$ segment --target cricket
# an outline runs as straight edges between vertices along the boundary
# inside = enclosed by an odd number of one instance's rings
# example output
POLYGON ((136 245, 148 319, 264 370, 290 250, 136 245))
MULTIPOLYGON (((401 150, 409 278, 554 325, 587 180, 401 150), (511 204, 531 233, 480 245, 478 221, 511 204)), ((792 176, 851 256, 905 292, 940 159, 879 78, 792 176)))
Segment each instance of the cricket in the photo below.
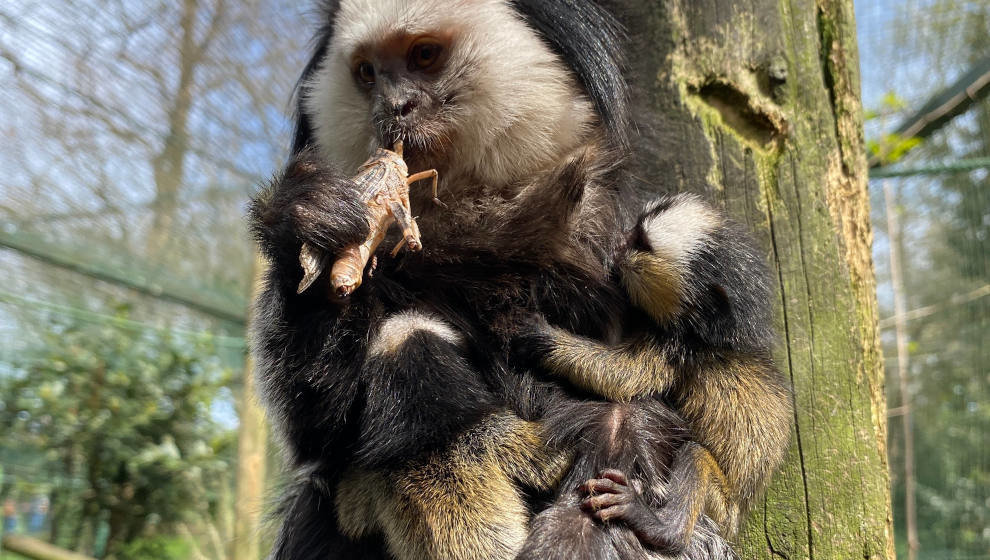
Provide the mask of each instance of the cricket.
MULTIPOLYGON (((390 253, 394 257, 404 245, 411 251, 420 251, 422 247, 419 229, 410 207, 409 188, 412 183, 432 178, 432 193, 434 203, 444 206, 438 197, 438 172, 434 169, 419 172, 410 176, 403 155, 403 144, 400 139, 394 145, 392 150, 378 148, 373 156, 362 164, 354 180, 368 209, 369 236, 363 241, 344 248, 331 268, 331 283, 334 295, 340 299, 348 298, 361 284, 366 266, 393 223, 398 223, 402 233, 402 238, 390 253)), ((297 294, 306 290, 322 275, 332 256, 304 242, 300 251, 299 260, 305 274, 297 287, 297 294)))

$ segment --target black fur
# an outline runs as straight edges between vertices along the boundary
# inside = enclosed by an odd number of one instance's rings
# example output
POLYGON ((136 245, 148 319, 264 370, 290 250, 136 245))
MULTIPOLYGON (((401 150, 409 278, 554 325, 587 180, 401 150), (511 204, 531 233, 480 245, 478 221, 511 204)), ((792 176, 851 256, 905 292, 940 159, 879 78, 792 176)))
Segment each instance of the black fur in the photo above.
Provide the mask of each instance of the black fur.
POLYGON ((463 351, 452 343, 425 332, 415 332, 393 353, 369 356, 363 367, 366 381, 364 398, 365 404, 360 420, 361 429, 354 461, 361 467, 378 469, 391 467, 436 451, 448 444, 467 427, 475 425, 484 416, 500 408, 498 401, 479 375, 462 356, 463 351))
POLYGON ((326 54, 332 35, 340 0, 320 0, 318 13, 321 23, 313 40, 313 52, 296 84, 294 95, 295 101, 295 125, 293 135, 292 154, 298 153, 314 143, 314 128, 309 117, 303 109, 302 105, 307 82, 318 68, 326 54))
MULTIPOLYGON (((667 334, 678 337, 686 351, 767 353, 774 341, 770 304, 772 300, 767 266, 749 232, 734 222, 726 220, 711 232, 710 238, 693 257, 686 273, 684 309, 675 326, 667 334)), ((633 236, 643 242, 642 225, 644 221, 669 210, 678 196, 664 196, 649 204, 637 223, 633 236)), ((634 248, 649 251, 649 247, 634 248)))
POLYGON ((358 189, 352 180, 344 176, 320 158, 313 149, 307 149, 293 155, 285 170, 257 194, 249 210, 252 233, 266 257, 279 263, 281 269, 302 274, 297 265, 300 246, 306 242, 327 252, 335 253, 344 247, 365 238, 369 232, 365 205, 360 202, 358 189))
POLYGON ((368 560, 390 560, 381 543, 368 540, 355 541, 342 535, 338 528, 334 509, 333 488, 317 472, 303 472, 283 496, 280 514, 283 528, 276 538, 270 560, 325 560, 329 558, 342 558, 368 560))

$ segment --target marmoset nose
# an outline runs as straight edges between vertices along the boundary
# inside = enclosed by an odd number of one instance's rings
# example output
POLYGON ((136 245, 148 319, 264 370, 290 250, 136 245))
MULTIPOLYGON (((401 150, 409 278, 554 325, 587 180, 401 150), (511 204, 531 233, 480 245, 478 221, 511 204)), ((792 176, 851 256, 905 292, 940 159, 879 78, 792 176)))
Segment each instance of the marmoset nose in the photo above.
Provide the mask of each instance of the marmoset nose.
POLYGON ((392 115, 397 121, 405 123, 411 123, 416 116, 417 110, 420 105, 420 100, 418 95, 410 95, 390 100, 391 110, 392 115))

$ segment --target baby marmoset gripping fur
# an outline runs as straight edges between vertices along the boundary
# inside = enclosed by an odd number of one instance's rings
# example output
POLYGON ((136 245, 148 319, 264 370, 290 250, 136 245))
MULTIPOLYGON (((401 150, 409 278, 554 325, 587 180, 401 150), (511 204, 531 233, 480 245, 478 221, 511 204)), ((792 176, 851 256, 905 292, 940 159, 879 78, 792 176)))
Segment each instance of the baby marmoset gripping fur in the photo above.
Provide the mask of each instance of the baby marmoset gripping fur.
MULTIPOLYGON (((623 406, 615 409, 623 414, 647 414, 642 408, 655 397, 669 402, 687 420, 687 441, 675 453, 666 495, 653 494, 654 507, 641 507, 651 500, 620 471, 609 470, 584 484, 582 506, 599 520, 624 522, 647 544, 675 552, 686 546, 702 511, 716 521, 727 538, 735 535, 741 516, 784 458, 790 435, 791 401, 789 386, 771 360, 773 334, 770 322, 770 285, 767 270, 749 235, 717 210, 691 194, 658 198, 644 209, 616 260, 616 273, 634 306, 616 313, 620 332, 608 343, 575 335, 536 318, 522 344, 549 373, 623 406)), ((652 484, 649 479, 635 484, 652 484)), ((631 479, 642 473, 629 473, 631 479)))

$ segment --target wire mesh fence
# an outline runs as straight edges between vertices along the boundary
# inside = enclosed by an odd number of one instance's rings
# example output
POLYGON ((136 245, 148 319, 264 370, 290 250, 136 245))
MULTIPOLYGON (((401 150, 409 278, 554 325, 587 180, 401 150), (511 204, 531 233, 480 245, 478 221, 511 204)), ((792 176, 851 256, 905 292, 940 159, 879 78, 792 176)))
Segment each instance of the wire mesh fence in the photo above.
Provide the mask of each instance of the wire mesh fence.
POLYGON ((120 2, 10 0, 0 5, 0 243, 0 337, 0 418, 0 458, 5 530, 31 532, 62 547, 97 556, 113 553, 118 558, 230 558, 239 377, 244 365, 244 325, 252 275, 253 249, 244 226, 246 197, 282 162, 287 144, 289 98, 313 23, 302 3, 273 0, 144 0, 120 2))
MULTIPOLYGON (((85 554, 123 558, 232 558, 238 400, 253 257, 243 219, 247 197, 282 161, 289 140, 288 101, 314 25, 308 4, 282 0, 116 0, 8 0, 0 4, 0 275, 0 491, 4 531, 26 532, 85 554)), ((990 222, 990 101, 984 98, 887 166, 901 174, 871 181, 882 337, 888 370, 890 459, 898 555, 909 558, 908 534, 917 542, 917 558, 990 558, 990 340, 990 272, 987 247, 990 222), (909 485, 916 503, 907 506, 909 485)), ((990 55, 990 3, 977 0, 878 0, 856 2, 867 137, 886 147, 901 143, 888 134, 916 109, 990 55)))
POLYGON ((898 558, 990 558, 990 329, 990 266, 987 259, 990 228, 990 101, 986 96, 986 80, 990 78, 990 6, 985 2, 922 0, 901 2, 861 2, 857 4, 864 103, 870 117, 866 124, 866 138, 895 145, 903 140, 889 135, 926 103, 967 76, 974 76, 962 94, 976 103, 879 172, 900 171, 893 176, 870 180, 875 238, 874 257, 877 270, 881 336, 886 363, 889 416, 888 442, 898 558))

